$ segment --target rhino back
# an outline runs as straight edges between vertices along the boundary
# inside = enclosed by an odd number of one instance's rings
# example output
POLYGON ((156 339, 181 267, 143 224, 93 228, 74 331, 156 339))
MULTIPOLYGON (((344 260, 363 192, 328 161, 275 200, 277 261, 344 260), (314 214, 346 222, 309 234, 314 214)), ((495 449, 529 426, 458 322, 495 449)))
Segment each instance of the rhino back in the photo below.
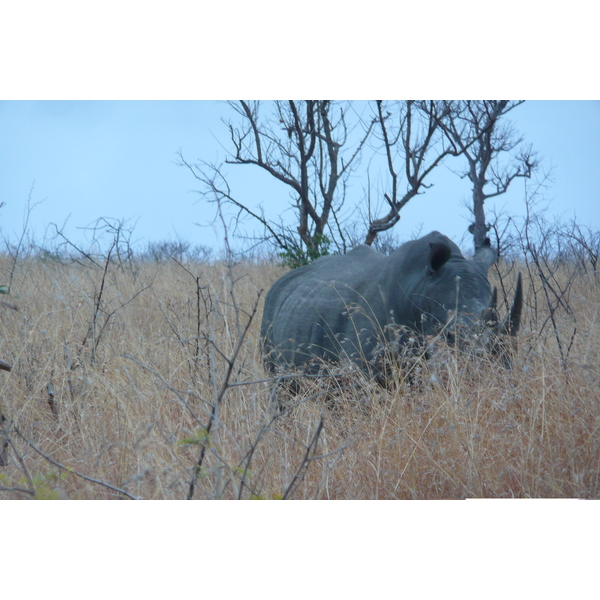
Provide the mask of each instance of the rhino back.
POLYGON ((456 244, 439 232, 435 231, 419 239, 407 242, 387 257, 367 246, 360 246, 345 255, 324 257, 307 266, 288 273, 273 285, 266 298, 261 333, 268 366, 281 365, 301 366, 314 358, 336 361, 347 357, 364 366, 378 360, 379 343, 396 342, 401 345, 406 342, 406 328, 426 336, 437 332, 447 321, 450 309, 456 315, 457 323, 474 325, 487 306, 490 296, 490 286, 487 276, 491 256, 480 255, 474 260, 466 260, 456 244))
POLYGON ((312 357, 335 361, 344 355, 360 363, 362 355, 368 355, 374 345, 388 309, 386 296, 381 289, 381 280, 385 278, 388 258, 367 246, 360 246, 345 255, 324 257, 306 266, 288 273, 274 284, 266 297, 261 332, 265 353, 271 353, 270 362, 300 366, 312 357))

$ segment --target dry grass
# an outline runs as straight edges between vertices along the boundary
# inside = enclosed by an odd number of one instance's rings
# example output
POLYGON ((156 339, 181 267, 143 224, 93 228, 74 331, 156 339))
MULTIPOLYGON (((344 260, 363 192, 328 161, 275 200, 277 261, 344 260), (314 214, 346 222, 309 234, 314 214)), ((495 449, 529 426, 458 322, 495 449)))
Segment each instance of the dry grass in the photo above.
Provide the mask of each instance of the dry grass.
POLYGON ((203 446, 206 450, 194 484, 193 498, 410 499, 488 497, 598 497, 600 493, 600 333, 598 284, 585 276, 574 281, 569 298, 573 316, 560 309, 553 313, 564 352, 570 345, 565 369, 550 321, 539 331, 549 313, 538 292, 536 308, 530 303, 532 281, 524 280, 528 300, 515 368, 508 372, 492 362, 471 363, 456 356, 437 369, 433 379, 427 371, 410 384, 399 379, 387 389, 357 378, 337 382, 341 389, 325 395, 322 384, 309 382, 301 394, 287 399, 287 410, 279 413, 258 352, 258 334, 264 294, 284 269, 268 264, 238 264, 231 275, 225 264, 144 264, 135 267, 70 265, 35 260, 22 262, 14 279, 12 300, 20 311, 1 310, 0 356, 15 365, 12 372, 0 374, 0 407, 9 444, 4 451, 7 465, 0 467, 0 498, 39 497, 98 499, 133 497, 147 499, 186 499, 203 446), (230 360, 255 306, 257 310, 224 387, 230 360), (222 396, 207 434, 215 399, 222 396))

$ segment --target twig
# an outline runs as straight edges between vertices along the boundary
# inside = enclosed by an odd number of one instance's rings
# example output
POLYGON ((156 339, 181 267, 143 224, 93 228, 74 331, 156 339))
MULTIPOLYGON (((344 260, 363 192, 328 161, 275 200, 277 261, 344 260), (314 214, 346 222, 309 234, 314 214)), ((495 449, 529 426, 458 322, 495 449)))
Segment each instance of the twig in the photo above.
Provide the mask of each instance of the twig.
MULTIPOLYGON (((122 357, 132 360, 142 368, 157 377, 167 389, 175 394, 181 403, 188 411, 193 418, 199 423, 201 423, 201 419, 190 407, 188 402, 184 399, 183 394, 180 390, 178 390, 169 384, 159 371, 149 367, 130 354, 121 354, 122 357)), ((200 400, 212 408, 210 403, 199 396, 188 391, 187 394, 192 395, 200 400)))
MULTIPOLYGON (((137 500, 140 498, 133 496, 126 491, 99 480, 95 479, 77 471, 75 469, 66 466, 56 461, 39 449, 15 427, 14 430, 31 448, 50 463, 57 467, 73 474, 87 481, 100 485, 125 496, 133 500, 137 500)), ((33 486, 33 481, 30 482, 33 486)))
MULTIPOLYGON (((229 382, 233 369, 247 333, 252 323, 254 317, 258 309, 259 300, 262 293, 262 289, 258 295, 251 314, 244 328, 239 335, 236 346, 230 358, 227 359, 227 370, 221 387, 216 397, 208 423, 205 429, 207 438, 216 419, 219 405, 223 398, 225 393, 229 387, 229 382)), ((187 498, 188 500, 193 498, 195 485, 202 467, 206 451, 206 444, 202 442, 201 450, 190 485, 187 498)))
POLYGON ((320 420, 314 435, 311 441, 307 447, 305 455, 301 463, 292 480, 285 491, 282 497, 284 500, 288 498, 292 492, 297 482, 299 482, 303 479, 309 464, 314 458, 316 447, 324 425, 324 418, 322 413, 320 419, 320 420), (310 456, 312 450, 313 457, 310 456))
POLYGON ((36 491, 23 488, 15 487, 0 487, 0 492, 17 492, 26 495, 34 497, 35 496, 35 492, 36 491))

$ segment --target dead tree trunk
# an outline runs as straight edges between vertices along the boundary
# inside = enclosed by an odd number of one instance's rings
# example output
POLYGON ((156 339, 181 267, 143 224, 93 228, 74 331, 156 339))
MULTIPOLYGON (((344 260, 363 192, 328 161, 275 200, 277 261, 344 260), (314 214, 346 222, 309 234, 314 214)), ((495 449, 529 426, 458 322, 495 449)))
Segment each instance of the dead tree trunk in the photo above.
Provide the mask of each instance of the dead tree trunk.
POLYGON ((538 164, 532 148, 522 146, 523 138, 517 137, 511 124, 506 122, 504 118, 507 113, 522 103, 522 101, 492 100, 484 101, 444 102, 443 118, 439 119, 439 124, 449 138, 460 150, 467 162, 467 168, 461 177, 468 177, 472 185, 472 212, 474 219, 469 229, 474 238, 475 249, 479 248, 485 241, 490 228, 485 219, 485 203, 488 199, 505 193, 513 180, 517 177, 530 177, 538 164), (513 159, 502 165, 500 157, 508 153, 513 159))

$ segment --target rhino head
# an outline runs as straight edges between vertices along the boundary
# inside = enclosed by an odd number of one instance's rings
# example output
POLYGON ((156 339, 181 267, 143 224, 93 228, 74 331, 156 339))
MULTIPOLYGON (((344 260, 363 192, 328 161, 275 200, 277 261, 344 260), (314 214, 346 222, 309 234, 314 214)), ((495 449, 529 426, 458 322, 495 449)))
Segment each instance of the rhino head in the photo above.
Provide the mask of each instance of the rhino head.
MULTIPOLYGON (((483 245, 477 249, 467 272, 453 274, 454 286, 446 284, 446 288, 443 292, 444 303, 436 302, 424 315, 431 314, 438 326, 436 333, 441 331, 448 342, 463 348, 475 347, 486 350, 502 358, 506 367, 510 366, 510 355, 514 340, 520 328, 523 300, 522 278, 519 272, 513 300, 510 310, 504 319, 500 319, 497 307, 497 287, 491 290, 487 277, 489 269, 498 257, 487 238, 483 245)), ((431 248, 429 261, 431 274, 438 273, 451 257, 450 249, 442 244, 430 244, 431 248)))

